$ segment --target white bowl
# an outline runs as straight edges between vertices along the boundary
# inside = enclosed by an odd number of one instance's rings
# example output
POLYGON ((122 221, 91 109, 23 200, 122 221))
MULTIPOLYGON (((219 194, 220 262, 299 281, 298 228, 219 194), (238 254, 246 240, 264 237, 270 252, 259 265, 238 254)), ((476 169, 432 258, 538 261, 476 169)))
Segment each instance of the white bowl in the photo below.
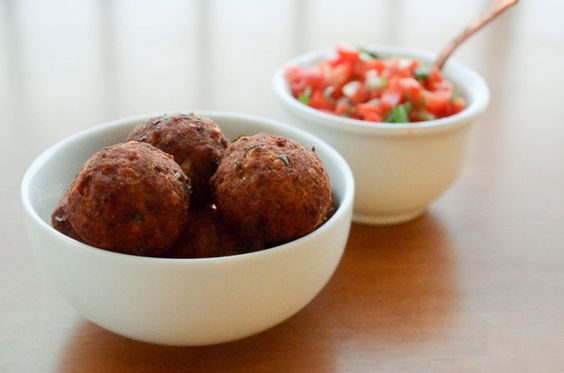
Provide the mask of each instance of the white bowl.
POLYGON ((315 146, 318 155, 328 170, 338 208, 332 217, 322 226, 308 235, 286 244, 258 252, 219 258, 189 259, 170 259, 133 256, 97 249, 67 237, 50 226, 50 215, 74 176, 89 157, 100 148, 123 141, 133 126, 155 114, 123 119, 101 125, 79 133, 56 144, 39 156, 28 169, 22 181, 21 194, 29 237, 37 262, 62 296, 84 317, 113 332, 138 340, 167 345, 203 345, 230 341, 258 333, 287 319, 310 302, 329 280, 341 258, 348 237, 351 221, 354 190, 354 182, 350 168, 341 156, 324 142, 305 132, 277 122, 246 115, 211 112, 196 113, 214 119, 229 139, 241 134, 267 133, 281 135, 294 139, 308 147, 315 146))
MULTIPOLYGON (((385 123, 379 124, 328 114, 302 104, 292 96, 282 67, 273 78, 274 93, 300 127, 320 137, 332 145, 347 159, 354 173, 356 184, 356 194, 353 221, 370 224, 391 224, 410 220, 422 214, 428 205, 445 191, 457 177, 463 166, 468 144, 470 126, 485 110, 489 101, 488 87, 479 75, 455 61, 449 60, 443 72, 446 78, 455 83, 460 89, 460 93, 467 101, 467 106, 462 112, 446 118, 424 122, 399 124, 385 123)), ((384 56, 400 56, 415 57, 427 63, 434 61, 435 55, 424 51, 394 47, 375 46, 370 49, 384 56)), ((333 50, 323 50, 304 55, 290 61, 286 64, 310 66, 333 54, 333 50)))

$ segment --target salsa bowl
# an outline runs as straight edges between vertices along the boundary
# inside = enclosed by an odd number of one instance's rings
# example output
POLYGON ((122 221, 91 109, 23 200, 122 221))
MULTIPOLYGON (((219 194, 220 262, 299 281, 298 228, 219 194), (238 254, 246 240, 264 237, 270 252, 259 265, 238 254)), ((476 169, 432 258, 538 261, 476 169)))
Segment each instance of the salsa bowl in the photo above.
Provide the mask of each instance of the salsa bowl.
POLYGON ((78 133, 54 145, 39 156, 28 169, 22 181, 21 194, 28 234, 36 261, 63 298, 82 315, 96 324, 115 333, 138 340, 167 345, 205 345, 230 341, 255 334, 282 322, 307 305, 326 284, 338 265, 347 241, 351 222, 354 193, 354 180, 348 164, 333 148, 310 134, 284 124, 248 115, 213 112, 196 112, 214 120, 228 137, 262 132, 285 136, 315 149, 328 171, 336 204, 336 211, 323 225, 311 233, 294 241, 258 252, 223 257, 196 259, 177 259, 134 256, 94 248, 64 235, 52 228, 49 217, 74 176, 93 153, 102 147, 122 142, 134 125, 157 115, 145 115, 113 121, 78 133))
MULTIPOLYGON (((285 67, 293 65, 311 66, 333 55, 335 51, 328 49, 305 54, 290 61, 275 73, 273 80, 273 89, 276 97, 289 114, 296 125, 321 138, 337 149, 349 163, 355 176, 356 188, 353 219, 357 223, 374 224, 393 224, 411 220, 422 214, 430 203, 436 199, 454 182, 464 165, 469 142, 471 125, 483 114, 489 102, 489 90, 483 79, 476 72, 450 59, 442 74, 457 86, 467 105, 460 113, 439 119, 410 123, 376 123, 343 117, 321 111, 303 104, 292 95, 285 74, 285 67)), ((436 56, 429 52, 413 49, 383 46, 374 46, 367 49, 384 57, 406 57, 419 59, 422 63, 431 64, 436 56)))

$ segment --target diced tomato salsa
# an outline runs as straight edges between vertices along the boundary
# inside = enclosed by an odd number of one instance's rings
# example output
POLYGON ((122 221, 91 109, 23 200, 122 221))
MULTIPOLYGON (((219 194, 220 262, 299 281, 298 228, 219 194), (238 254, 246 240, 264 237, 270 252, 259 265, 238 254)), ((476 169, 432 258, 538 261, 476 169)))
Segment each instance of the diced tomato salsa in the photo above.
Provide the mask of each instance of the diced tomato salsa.
POLYGON ((384 59, 367 50, 342 45, 337 47, 335 56, 324 60, 313 66, 302 66, 294 65, 286 68, 285 74, 290 86, 291 92, 301 103, 324 112, 346 117, 374 122, 388 122, 399 123, 424 121, 442 118, 458 113, 465 108, 465 100, 459 96, 457 88, 450 82, 444 79, 440 71, 434 66, 426 66, 416 59, 408 58, 390 58, 384 59))

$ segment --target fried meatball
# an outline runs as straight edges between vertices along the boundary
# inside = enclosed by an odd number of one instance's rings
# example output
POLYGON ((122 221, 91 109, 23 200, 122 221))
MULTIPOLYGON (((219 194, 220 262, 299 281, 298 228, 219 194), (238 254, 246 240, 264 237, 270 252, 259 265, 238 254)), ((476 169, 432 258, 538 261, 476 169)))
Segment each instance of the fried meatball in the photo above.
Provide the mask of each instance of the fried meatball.
POLYGON ((63 233, 95 247, 128 254, 148 256, 160 256, 171 247, 186 223, 189 203, 189 181, 172 157, 148 144, 133 141, 104 148, 93 155, 72 182, 59 206, 52 215, 52 225, 63 233))
POLYGON ((332 190, 327 172, 316 154, 302 145, 283 137, 259 134, 248 137, 243 137, 228 147, 226 155, 210 182, 218 210, 225 222, 249 239, 263 241, 269 244, 280 244, 304 236, 317 228, 328 218, 333 206, 332 190))
POLYGON ((197 258, 216 257, 234 255, 247 251, 247 243, 236 235, 218 216, 215 207, 209 205, 199 209, 191 209, 188 214, 188 221, 184 230, 168 255, 169 257, 178 258, 197 258))
POLYGON ((198 117, 193 114, 188 115, 182 114, 168 115, 150 119, 136 126, 129 135, 127 140, 134 140, 149 143, 154 146, 173 156, 184 172, 191 180, 192 188, 191 205, 196 206, 201 206, 210 202, 211 198, 209 180, 216 170, 225 153, 228 142, 218 126, 210 118, 198 117))
POLYGON ((63 207, 64 199, 51 215, 52 225, 55 229, 67 236, 77 240, 81 240, 79 236, 75 233, 69 221, 66 213, 63 207))

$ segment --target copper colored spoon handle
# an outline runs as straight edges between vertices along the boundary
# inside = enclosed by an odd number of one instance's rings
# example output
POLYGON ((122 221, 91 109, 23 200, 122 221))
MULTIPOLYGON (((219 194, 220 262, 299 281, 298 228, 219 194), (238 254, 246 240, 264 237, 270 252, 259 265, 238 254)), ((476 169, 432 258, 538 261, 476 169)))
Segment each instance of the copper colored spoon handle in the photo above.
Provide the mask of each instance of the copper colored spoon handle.
POLYGON ((435 64, 440 71, 442 69, 447 60, 458 47, 467 39, 486 25, 509 8, 517 3, 519 0, 505 0, 496 4, 483 15, 475 20, 469 25, 467 26, 465 30, 451 41, 441 53, 435 64))

